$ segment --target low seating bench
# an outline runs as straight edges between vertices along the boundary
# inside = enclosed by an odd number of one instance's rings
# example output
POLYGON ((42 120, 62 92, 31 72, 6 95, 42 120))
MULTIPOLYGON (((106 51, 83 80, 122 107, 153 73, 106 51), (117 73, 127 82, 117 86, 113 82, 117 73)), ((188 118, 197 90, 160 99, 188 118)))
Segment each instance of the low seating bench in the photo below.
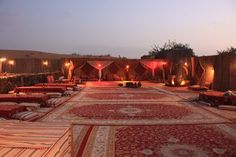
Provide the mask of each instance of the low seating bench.
POLYGON ((224 96, 224 92, 214 91, 210 91, 206 92, 203 92, 199 93, 199 100, 205 101, 210 103, 214 106, 223 105, 236 105, 236 97, 234 96, 224 96))
POLYGON ((1 103, 0 108, 0 117, 6 118, 7 119, 11 118, 11 116, 17 113, 21 112, 26 111, 26 108, 24 106, 14 105, 2 105, 1 103))
POLYGON ((16 93, 22 92, 27 93, 42 93, 55 92, 64 93, 66 91, 66 87, 53 87, 43 86, 45 87, 39 86, 28 86, 26 87, 16 87, 14 91, 16 93))
POLYGON ((194 91, 207 91, 208 89, 206 86, 194 85, 190 86, 188 88, 194 91))
POLYGON ((0 94, 0 102, 15 102, 20 103, 24 102, 33 103, 38 103, 42 105, 46 105, 46 101, 50 98, 48 95, 43 94, 27 95, 23 95, 7 94, 0 94))
POLYGON ((44 87, 61 87, 72 88, 76 87, 76 84, 68 83, 38 83, 40 84, 35 84, 35 86, 44 87))

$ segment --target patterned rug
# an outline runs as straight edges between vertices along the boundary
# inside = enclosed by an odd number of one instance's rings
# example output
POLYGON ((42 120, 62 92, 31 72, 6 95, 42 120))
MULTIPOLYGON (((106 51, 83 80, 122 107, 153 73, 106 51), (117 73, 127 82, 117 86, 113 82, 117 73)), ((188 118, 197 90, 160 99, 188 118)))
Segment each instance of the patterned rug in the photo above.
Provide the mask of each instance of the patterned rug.
POLYGON ((120 157, 120 156, 125 157, 131 156, 144 157, 150 156, 155 157, 232 157, 236 156, 236 138, 235 129, 223 124, 218 124, 216 125, 170 125, 148 126, 95 126, 91 127, 92 130, 89 135, 85 143, 84 149, 80 151, 77 157, 86 156, 94 156, 111 157, 115 156, 120 157))
POLYGON ((68 102, 53 112, 42 119, 43 121, 64 122, 71 122, 75 124, 101 125, 147 125, 170 124, 201 124, 216 123, 231 122, 224 118, 211 113, 206 110, 199 107, 188 104, 188 102, 124 102, 126 103, 118 102, 92 102, 68 102))
POLYGON ((87 93, 83 96, 91 99, 107 100, 128 99, 160 99, 166 96, 165 94, 149 93, 87 93))
POLYGON ((140 88, 133 88, 117 87, 89 87, 85 89, 87 90, 85 91, 92 92, 104 92, 102 91, 107 92, 107 91, 122 92, 155 92, 155 89, 151 88, 146 88, 148 87, 142 88, 144 87, 140 88))
POLYGON ((89 105, 83 106, 77 105, 68 111, 69 114, 74 114, 75 116, 95 119, 180 119, 185 116, 192 114, 191 110, 185 107, 181 106, 162 104, 95 104, 93 105, 89 105))

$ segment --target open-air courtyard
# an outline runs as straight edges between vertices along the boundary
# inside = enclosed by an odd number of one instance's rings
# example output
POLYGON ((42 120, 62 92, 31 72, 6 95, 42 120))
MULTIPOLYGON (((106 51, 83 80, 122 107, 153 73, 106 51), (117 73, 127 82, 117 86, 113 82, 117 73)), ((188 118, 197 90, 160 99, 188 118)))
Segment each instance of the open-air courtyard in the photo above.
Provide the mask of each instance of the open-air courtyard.
POLYGON ((186 87, 181 87, 174 91, 169 90, 161 84, 146 82, 142 82, 142 88, 132 88, 118 87, 118 82, 87 82, 83 90, 79 93, 39 121, 46 122, 64 122, 73 123, 74 150, 78 151, 78 156, 144 156, 162 156, 167 157, 194 156, 202 157, 209 156, 213 157, 218 156, 223 156, 227 157, 236 155, 235 147, 236 143, 236 111, 231 111, 213 108, 203 104, 193 101, 198 98, 198 92, 189 91, 186 87))
POLYGON ((236 157, 236 19, 236 0, 231 0, 69 0, 42 0, 38 1, 16 0, 0 0, 0 157, 236 157))

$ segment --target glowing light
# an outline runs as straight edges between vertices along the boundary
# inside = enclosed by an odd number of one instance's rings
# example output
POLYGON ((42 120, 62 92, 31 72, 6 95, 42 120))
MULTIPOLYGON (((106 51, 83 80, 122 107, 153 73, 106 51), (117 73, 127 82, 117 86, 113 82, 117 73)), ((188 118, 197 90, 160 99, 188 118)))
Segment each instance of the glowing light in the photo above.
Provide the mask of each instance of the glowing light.
POLYGON ((9 60, 8 63, 10 65, 15 65, 15 61, 13 60, 9 60))
POLYGON ((2 62, 6 61, 6 58, 0 58, 0 62, 2 62))
POLYGON ((98 64, 99 69, 101 66, 101 64, 98 64))
POLYGON ((129 69, 129 65, 126 65, 126 69, 129 69))
POLYGON ((65 68, 66 66, 68 68, 70 65, 69 61, 68 63, 67 61, 65 64, 65 68))
POLYGON ((179 84, 183 86, 184 84, 185 86, 185 81, 184 80, 179 84))
POLYGON ((211 72, 211 76, 213 81, 214 75, 214 68, 212 66, 211 72))
POLYGON ((188 66, 188 63, 186 62, 183 64, 186 66, 188 66))
POLYGON ((175 83, 173 79, 171 82, 172 85, 175 85, 175 83))
POLYGON ((42 63, 44 66, 48 66, 48 61, 46 60, 44 61, 42 61, 42 63))
POLYGON ((214 68, 212 68, 211 71, 212 74, 214 74, 214 68))
POLYGON ((166 65, 166 62, 162 62, 162 65, 166 65))

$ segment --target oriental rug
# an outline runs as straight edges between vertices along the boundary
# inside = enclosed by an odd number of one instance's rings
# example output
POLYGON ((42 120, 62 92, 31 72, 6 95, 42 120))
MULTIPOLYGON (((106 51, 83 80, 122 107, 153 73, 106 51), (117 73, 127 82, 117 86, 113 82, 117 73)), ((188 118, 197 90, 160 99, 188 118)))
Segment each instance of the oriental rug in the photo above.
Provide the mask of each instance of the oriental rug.
POLYGON ((50 114, 43 118, 43 121, 66 122, 71 122, 75 124, 103 125, 145 125, 168 124, 200 124, 217 123, 230 122, 230 121, 222 117, 209 112, 199 107, 191 105, 187 102, 123 102, 74 102, 67 102, 66 104, 55 110, 50 114))
POLYGON ((89 133, 89 137, 87 137, 84 143, 85 144, 76 157, 86 156, 87 157, 129 157, 133 156, 138 157, 148 157, 146 156, 155 157, 232 157, 236 156, 236 129, 224 124, 196 125, 190 124, 192 125, 169 125, 147 126, 91 126, 91 129, 89 133))
POLYGON ((157 91, 153 92, 136 92, 118 91, 112 92, 114 91, 98 92, 94 92, 82 91, 79 95, 71 99, 70 101, 82 101, 86 102, 93 101, 116 101, 114 102, 123 101, 149 101, 147 102, 156 101, 182 101, 180 100, 187 101, 177 96, 171 95, 170 95, 166 93, 157 91))

